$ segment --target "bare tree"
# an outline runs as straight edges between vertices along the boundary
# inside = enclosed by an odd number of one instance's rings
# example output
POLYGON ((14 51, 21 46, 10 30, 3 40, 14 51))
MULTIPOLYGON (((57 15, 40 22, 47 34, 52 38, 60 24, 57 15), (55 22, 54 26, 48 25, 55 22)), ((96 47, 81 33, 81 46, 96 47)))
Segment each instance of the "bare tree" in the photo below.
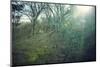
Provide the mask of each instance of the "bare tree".
POLYGON ((47 8, 48 7, 49 8, 45 10, 46 17, 48 21, 52 23, 52 26, 55 26, 53 27, 56 31, 61 30, 58 28, 61 28, 63 26, 65 26, 63 25, 65 21, 68 21, 66 20, 70 18, 69 17, 71 14, 71 6, 67 7, 63 5, 59 4, 48 4, 47 8), (62 26, 61 26, 61 25, 62 25, 62 26))
POLYGON ((30 20, 32 24, 32 34, 34 34, 35 27, 36 23, 36 21, 38 17, 41 13, 43 10, 44 8, 45 10, 45 4, 43 3, 37 3, 33 2, 35 3, 29 2, 24 2, 25 8, 24 9, 21 13, 27 16, 30 20))

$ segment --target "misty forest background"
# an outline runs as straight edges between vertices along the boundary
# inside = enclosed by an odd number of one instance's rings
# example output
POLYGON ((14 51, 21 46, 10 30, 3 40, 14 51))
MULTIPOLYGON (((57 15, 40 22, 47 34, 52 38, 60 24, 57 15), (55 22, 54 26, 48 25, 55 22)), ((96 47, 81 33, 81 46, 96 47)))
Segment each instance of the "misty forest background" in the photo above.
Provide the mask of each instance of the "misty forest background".
POLYGON ((95 27, 95 7, 93 6, 72 5, 56 4, 42 3, 30 2, 13 1, 12 3, 11 1, 11 8, 12 14, 11 12, 12 20, 12 55, 13 64, 16 65, 36 64, 57 63, 68 62, 73 62, 88 61, 92 61, 96 60, 96 47, 95 34, 96 36, 95 27), (83 8, 81 7, 90 8, 87 12, 81 9, 83 8), (82 8, 79 10, 78 10, 78 6, 82 8))

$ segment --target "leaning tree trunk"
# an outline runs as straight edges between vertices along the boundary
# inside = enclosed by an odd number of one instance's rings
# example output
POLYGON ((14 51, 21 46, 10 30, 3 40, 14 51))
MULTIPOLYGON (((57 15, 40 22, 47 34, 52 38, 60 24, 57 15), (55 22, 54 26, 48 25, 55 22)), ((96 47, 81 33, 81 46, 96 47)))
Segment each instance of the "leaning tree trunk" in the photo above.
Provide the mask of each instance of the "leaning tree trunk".
POLYGON ((42 11, 43 10, 39 11, 36 15, 36 16, 33 17, 31 23, 32 21, 32 34, 34 37, 35 32, 35 28, 37 19, 40 14, 42 11))

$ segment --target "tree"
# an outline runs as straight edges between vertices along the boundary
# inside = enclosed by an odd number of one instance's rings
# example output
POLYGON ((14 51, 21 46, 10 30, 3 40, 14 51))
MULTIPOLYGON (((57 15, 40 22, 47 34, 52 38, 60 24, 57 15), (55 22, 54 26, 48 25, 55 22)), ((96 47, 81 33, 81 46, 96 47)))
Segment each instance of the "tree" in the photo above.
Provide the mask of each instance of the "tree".
POLYGON ((11 8, 12 13, 12 22, 17 26, 20 19, 22 15, 20 12, 24 9, 24 4, 20 2, 14 1, 10 3, 12 3, 12 7, 11 5, 12 9, 11 8))
POLYGON ((38 17, 41 13, 43 10, 44 8, 45 10, 45 4, 43 3, 37 3, 27 2, 29 3, 25 2, 24 3, 25 7, 23 11, 21 13, 27 16, 30 20, 32 24, 32 34, 34 34, 35 27, 36 23, 36 21, 38 17))
POLYGON ((66 19, 70 19, 71 18, 67 18, 71 15, 71 6, 66 7, 66 6, 59 4, 48 4, 47 7, 48 9, 45 10, 46 18, 48 21, 48 22, 52 23, 53 28, 57 31, 60 31, 61 27, 65 26, 64 25, 64 22, 68 20, 66 19))

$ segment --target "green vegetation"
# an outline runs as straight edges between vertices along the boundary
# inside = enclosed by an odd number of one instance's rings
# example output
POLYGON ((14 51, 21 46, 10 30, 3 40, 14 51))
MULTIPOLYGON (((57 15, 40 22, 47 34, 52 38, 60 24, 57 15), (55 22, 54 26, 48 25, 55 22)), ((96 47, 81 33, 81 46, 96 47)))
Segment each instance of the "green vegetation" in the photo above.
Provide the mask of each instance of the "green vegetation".
MULTIPOLYGON (((86 12, 84 11, 85 14, 80 14, 77 12, 78 10, 76 5, 67 5, 55 4, 41 3, 23 2, 18 3, 16 2, 12 2, 12 12, 14 12, 14 14, 12 14, 13 18, 11 19, 13 20, 12 25, 12 45, 13 63, 14 65, 18 65, 35 64, 43 64, 54 63, 71 62, 90 61, 95 61, 96 59, 96 50, 95 31, 95 7, 90 6, 84 7, 87 8, 87 7, 91 10, 90 12, 86 12), (20 23, 21 18, 24 14, 25 15, 29 18, 30 22, 25 22, 27 21, 21 22, 20 23), (14 8, 16 7, 20 8, 18 9, 14 8), (22 7, 19 7, 20 6, 22 7), (18 16, 20 17, 17 17, 18 16)), ((81 5, 80 6, 81 8, 81 5)))

